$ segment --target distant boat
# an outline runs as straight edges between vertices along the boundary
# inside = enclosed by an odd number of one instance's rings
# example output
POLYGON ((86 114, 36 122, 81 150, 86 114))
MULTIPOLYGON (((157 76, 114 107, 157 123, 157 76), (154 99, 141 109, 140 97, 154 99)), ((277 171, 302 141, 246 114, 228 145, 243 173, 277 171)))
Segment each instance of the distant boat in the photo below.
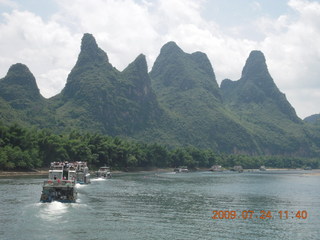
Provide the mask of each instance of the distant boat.
POLYGON ((313 169, 309 166, 308 166, 303 169, 305 170, 311 170, 313 169))
POLYGON ((174 168, 174 172, 179 173, 185 173, 189 172, 188 168, 185 166, 181 166, 177 168, 174 168))
POLYGON ((90 176, 89 169, 86 162, 78 161, 80 162, 77 162, 73 163, 76 170, 76 179, 77 183, 82 184, 87 184, 91 183, 90 180, 90 176))
POLYGON ((217 172, 222 172, 223 170, 221 165, 213 165, 210 169, 210 171, 217 172))
POLYGON ((244 171, 242 166, 240 165, 236 165, 238 166, 234 166, 231 170, 232 171, 236 171, 240 173, 242 173, 244 171))
POLYGON ((109 178, 113 177, 112 176, 111 172, 110 167, 103 166, 105 167, 100 167, 98 171, 96 173, 97 177, 109 178))
POLYGON ((266 171, 267 170, 265 166, 262 166, 258 169, 261 171, 266 171))

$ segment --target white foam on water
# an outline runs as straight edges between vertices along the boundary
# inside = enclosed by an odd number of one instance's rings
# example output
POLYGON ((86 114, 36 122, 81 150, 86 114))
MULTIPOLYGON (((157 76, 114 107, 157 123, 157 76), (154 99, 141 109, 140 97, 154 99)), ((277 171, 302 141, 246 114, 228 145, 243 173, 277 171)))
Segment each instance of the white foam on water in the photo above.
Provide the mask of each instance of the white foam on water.
POLYGON ((78 188, 83 188, 87 186, 87 184, 84 184, 76 183, 75 187, 78 188))
POLYGON ((82 208, 86 208, 89 206, 87 204, 81 203, 81 201, 82 200, 78 199, 77 198, 76 203, 74 203, 70 204, 70 207, 73 208, 78 209, 82 208))
POLYGON ((91 179, 91 182, 98 181, 106 181, 106 178, 94 178, 96 179, 91 179))
POLYGON ((54 201, 50 203, 40 203, 40 208, 39 215, 42 219, 50 221, 53 220, 53 221, 58 219, 62 218, 65 213, 67 213, 70 204, 66 203, 56 202, 58 201, 54 201))

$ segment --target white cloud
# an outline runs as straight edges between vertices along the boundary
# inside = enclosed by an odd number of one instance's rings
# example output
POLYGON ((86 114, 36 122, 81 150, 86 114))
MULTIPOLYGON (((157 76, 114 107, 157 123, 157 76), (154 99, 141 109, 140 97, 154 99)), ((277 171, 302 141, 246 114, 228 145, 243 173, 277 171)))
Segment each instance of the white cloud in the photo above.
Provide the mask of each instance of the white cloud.
POLYGON ((20 5, 15 2, 11 0, 0 0, 0 5, 2 5, 8 7, 15 8, 20 7, 18 6, 20 5))
POLYGON ((261 28, 265 30, 266 38, 261 43, 261 48, 264 52, 267 58, 269 68, 274 79, 279 87, 287 96, 289 100, 297 110, 298 114, 302 117, 315 113, 320 112, 320 109, 317 105, 318 99, 316 92, 320 92, 320 86, 319 82, 320 72, 319 68, 320 62, 320 3, 300 0, 291 0, 288 5, 298 12, 298 17, 290 19, 288 16, 282 16, 274 21, 271 20, 265 21, 261 24, 261 28), (311 102, 313 102, 313 107, 311 107, 311 102), (267 25, 268 27, 264 28, 267 25))
POLYGON ((251 3, 251 8, 255 11, 260 11, 262 8, 260 3, 256 1, 255 1, 251 3))
POLYGON ((295 108, 299 110, 300 115, 304 117, 306 117, 316 113, 319 113, 319 104, 318 104, 320 97, 320 93, 319 88, 314 88, 310 87, 306 87, 291 89, 290 89, 285 92, 287 97, 289 101, 295 108))
MULTIPOLYGON (((320 99, 317 93, 319 85, 320 37, 320 3, 303 0, 292 0, 287 3, 297 14, 293 17, 287 13, 275 19, 264 17, 259 18, 250 26, 233 26, 234 31, 240 30, 237 34, 229 35, 230 27, 226 29, 221 25, 201 16, 207 1, 187 0, 144 0, 140 1, 130 0, 76 0, 70 1, 56 0, 60 9, 46 21, 32 13, 25 11, 15 11, 3 14, 4 22, 0 23, 0 74, 4 75, 11 64, 22 62, 28 65, 34 74, 43 95, 47 97, 57 94, 63 88, 68 74, 75 63, 80 47, 80 41, 83 33, 88 32, 94 35, 100 47, 107 52, 110 62, 120 70, 126 67, 138 54, 143 53, 147 56, 148 63, 150 69, 162 46, 169 41, 175 41, 185 52, 204 51, 210 59, 219 82, 224 78, 239 79, 246 59, 252 49, 260 49, 265 53, 270 71, 277 85, 286 95, 301 117, 320 111, 314 103, 313 107, 305 108, 320 99), (254 25, 263 38, 251 40, 242 36, 240 32, 252 32, 254 25)), ((263 11, 262 6, 257 1, 253 1, 251 6, 258 11, 263 11)), ((8 0, 0 0, 0 4, 4 2, 12 2, 8 0)))
POLYGON ((111 63, 121 70, 131 61, 141 53, 152 53, 154 49, 158 48, 157 44, 159 36, 152 24, 152 17, 148 9, 149 4, 143 5, 139 5, 131 0, 118 1, 114 0, 97 0, 93 1, 81 0, 75 0, 66 5, 64 1, 59 1, 62 11, 55 16, 56 21, 63 23, 67 23, 73 31, 83 33, 88 32, 94 35, 100 47, 107 52, 111 63))
POLYGON ((29 12, 14 11, 10 14, 2 14, 6 21, 0 25, 0 30, 1 34, 0 39, 0 63, 1 75, 4 76, 10 65, 19 62, 26 64, 35 76, 42 94, 47 97, 55 94, 63 88, 67 74, 70 70, 75 62, 77 56, 76 52, 79 48, 79 39, 80 35, 76 38, 70 34, 67 29, 53 21, 45 22, 39 17, 29 12), (57 70, 61 74, 56 74, 57 70))

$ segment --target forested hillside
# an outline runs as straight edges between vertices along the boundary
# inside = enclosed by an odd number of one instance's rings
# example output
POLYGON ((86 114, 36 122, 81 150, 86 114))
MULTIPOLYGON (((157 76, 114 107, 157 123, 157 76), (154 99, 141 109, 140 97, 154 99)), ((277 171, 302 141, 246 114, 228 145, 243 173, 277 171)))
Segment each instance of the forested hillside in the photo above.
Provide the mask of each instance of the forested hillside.
POLYGON ((182 141, 186 144, 194 145, 198 147, 212 148, 224 152, 235 152, 258 153, 258 148, 250 134, 236 119, 232 112, 226 110, 223 104, 220 92, 213 69, 207 57, 204 53, 198 52, 191 54, 184 53, 174 42, 169 42, 162 47, 160 54, 156 60, 150 74, 155 92, 161 105, 166 109, 179 125, 183 126, 183 129, 176 134, 180 135, 185 134, 182 141))
POLYGON ((294 109, 277 87, 269 73, 266 60, 262 52, 258 51, 251 52, 244 66, 241 77, 238 81, 224 80, 219 88, 216 80, 213 68, 205 52, 185 53, 175 42, 168 42, 162 48, 149 74, 145 56, 141 54, 122 71, 117 70, 109 61, 107 54, 100 48, 91 34, 84 34, 81 43, 80 52, 76 63, 68 76, 64 89, 57 95, 49 99, 42 98, 34 76, 24 64, 13 64, 4 78, 0 79, 0 119, 6 127, 15 122, 20 126, 46 131, 40 129, 47 129, 53 134, 61 134, 64 138, 72 133, 81 133, 81 136, 98 134, 107 138, 120 137, 129 141, 134 140, 143 143, 154 144, 178 149, 191 148, 208 149, 218 154, 239 154, 257 156, 273 155, 290 157, 320 157, 320 125, 307 123, 298 118, 294 109))
POLYGON ((304 121, 305 122, 313 124, 318 125, 320 126, 320 114, 316 114, 312 115, 308 117, 305 118, 304 121))
POLYGON ((243 124, 251 133, 264 154, 296 155, 315 156, 319 153, 319 141, 313 136, 318 135, 319 131, 315 128, 311 129, 303 123, 296 114, 294 109, 287 100, 284 94, 280 92, 269 73, 264 55, 259 51, 252 51, 249 56, 243 69, 241 78, 238 81, 224 80, 221 85, 221 90, 225 106, 231 111, 235 113, 243 124))
POLYGON ((28 68, 28 67, 23 64, 18 63, 11 66, 6 76, 2 79, 0 79, 0 120, 10 123, 15 122, 29 126, 46 127, 51 127, 55 125, 55 115, 50 103, 48 100, 41 96, 35 78, 28 68))
POLYGON ((193 147, 171 148, 157 144, 151 144, 141 143, 134 141, 129 141, 116 137, 111 137, 99 134, 84 134, 74 131, 62 135, 55 134, 47 130, 38 130, 34 128, 25 128, 15 124, 6 126, 0 122, 0 170, 30 170, 36 168, 44 167, 48 168, 53 161, 87 161, 91 169, 106 165, 111 166, 113 170, 129 170, 139 167, 144 169, 157 167, 165 168, 185 165, 192 169, 200 167, 209 169, 212 165, 217 164, 227 168, 236 165, 241 165, 245 168, 258 168, 262 165, 269 167, 277 167, 292 168, 310 166, 313 168, 319 168, 320 163, 319 158, 303 158, 279 156, 259 156, 233 155, 221 154, 211 150, 201 150, 193 147))

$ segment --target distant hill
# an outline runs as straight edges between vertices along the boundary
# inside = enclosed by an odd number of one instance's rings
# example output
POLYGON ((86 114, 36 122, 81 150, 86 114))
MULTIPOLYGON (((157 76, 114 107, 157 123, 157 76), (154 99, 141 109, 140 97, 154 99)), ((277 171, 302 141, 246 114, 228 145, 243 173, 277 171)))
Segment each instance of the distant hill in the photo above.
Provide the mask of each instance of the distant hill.
POLYGON ((301 120, 297 116, 294 109, 287 100, 284 94, 280 92, 269 73, 263 53, 259 51, 252 51, 249 56, 243 69, 241 78, 237 81, 225 80, 221 83, 221 90, 225 106, 237 115, 240 120, 251 132, 255 137, 256 142, 261 146, 262 152, 265 154, 304 154, 308 155, 311 151, 311 144, 308 135, 308 131, 301 120))
POLYGON ((98 132, 114 136, 121 136, 150 141, 158 139, 160 141, 164 139, 169 141, 171 133, 167 129, 167 118, 165 112, 158 104, 156 96, 151 86, 151 81, 148 72, 145 56, 141 54, 125 69, 121 73, 109 63, 107 55, 104 51, 99 48, 94 38, 91 34, 85 34, 82 39, 81 50, 77 62, 68 77, 66 85, 62 92, 51 99, 58 118, 63 120, 63 129, 79 129, 92 132, 98 132))
POLYGON ((0 120, 7 122, 16 122, 27 126, 48 127, 52 127, 55 123, 55 118, 54 113, 51 108, 48 101, 44 98, 41 95, 33 75, 28 68, 28 67, 20 63, 18 63, 11 66, 6 76, 0 80, 0 120))
POLYGON ((315 124, 320 124, 320 114, 316 114, 309 116, 304 119, 303 121, 308 123, 315 124))
MULTIPOLYGON (((271 115, 280 114, 282 118, 289 120, 296 123, 301 123, 301 120, 297 116, 295 110, 287 100, 284 94, 280 92, 269 73, 263 53, 259 51, 252 51, 249 56, 243 69, 241 78, 237 81, 233 82, 229 80, 224 80, 221 84, 221 88, 224 100, 229 106, 236 106, 237 109, 242 106, 248 107, 252 107, 252 105, 257 105, 264 106, 264 110, 267 110, 271 115), (268 109, 265 107, 271 107, 268 109)), ((260 113, 261 111, 256 112, 260 113)))
POLYGON ((225 80, 218 86, 212 66, 206 54, 201 52, 185 53, 175 42, 168 42, 162 48, 149 74, 145 56, 141 54, 123 71, 117 70, 109 61, 107 54, 99 47, 91 34, 84 34, 77 62, 69 74, 64 89, 56 96, 46 99, 41 96, 34 77, 24 64, 13 64, 4 78, 0 79, 0 121, 5 123, 12 122, 40 128, 49 128, 57 132, 68 132, 75 129, 84 132, 95 132, 137 140, 143 142, 155 142, 170 146, 193 146, 213 150, 218 152, 260 155, 320 156, 320 127, 306 123, 297 117, 294 109, 277 87, 269 73, 264 55, 259 51, 251 51, 243 69, 241 78, 237 81, 225 80))
POLYGON ((228 152, 248 152, 246 153, 258 152, 257 147, 249 133, 244 127, 235 120, 231 112, 227 112, 223 105, 219 87, 217 83, 213 69, 207 57, 204 53, 198 52, 191 54, 184 53, 174 42, 169 42, 162 47, 160 54, 156 60, 150 74, 153 86, 158 98, 159 102, 170 114, 181 127, 177 133, 184 143, 201 147, 211 148, 228 152))

